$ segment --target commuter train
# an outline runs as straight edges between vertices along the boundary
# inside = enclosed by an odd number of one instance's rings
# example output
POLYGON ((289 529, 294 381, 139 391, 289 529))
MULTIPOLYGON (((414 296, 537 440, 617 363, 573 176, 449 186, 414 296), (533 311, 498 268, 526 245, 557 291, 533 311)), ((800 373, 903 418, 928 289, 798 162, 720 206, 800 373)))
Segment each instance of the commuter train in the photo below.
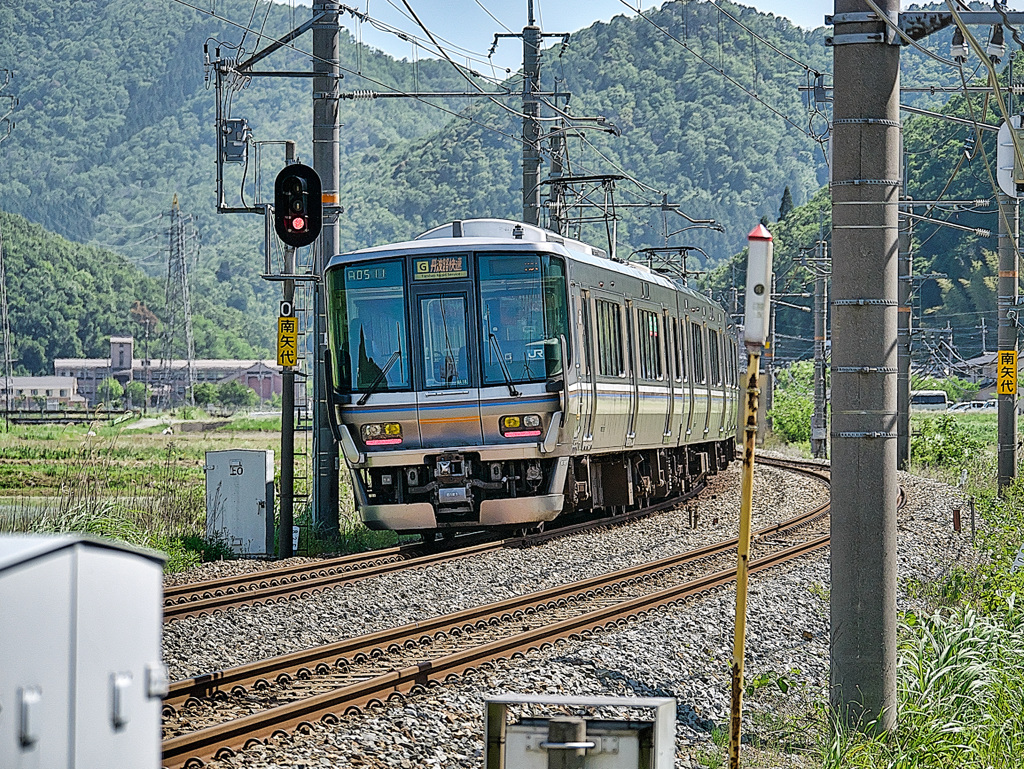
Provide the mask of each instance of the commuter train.
POLYGON ((538 227, 496 218, 446 223, 410 241, 333 256, 325 271, 328 325, 327 381, 332 428, 349 471, 357 510, 368 528, 420 533, 427 539, 465 529, 497 528, 531 530, 567 513, 605 515, 676 497, 734 459, 738 401, 738 349, 735 329, 722 307, 677 281, 640 265, 607 258, 603 250, 538 227))

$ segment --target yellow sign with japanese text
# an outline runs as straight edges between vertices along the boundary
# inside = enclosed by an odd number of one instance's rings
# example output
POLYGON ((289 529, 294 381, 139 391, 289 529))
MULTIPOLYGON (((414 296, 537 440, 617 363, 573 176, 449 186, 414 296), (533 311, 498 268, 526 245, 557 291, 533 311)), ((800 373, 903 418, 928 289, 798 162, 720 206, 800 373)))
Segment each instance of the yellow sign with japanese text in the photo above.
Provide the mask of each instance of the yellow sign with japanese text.
POLYGON ((282 316, 278 318, 277 351, 277 362, 280 367, 293 367, 298 365, 297 345, 298 339, 298 319, 293 316, 282 316))
POLYGON ((1018 354, 1016 350, 1000 350, 997 355, 997 393, 1001 395, 1012 395, 1017 393, 1017 374, 1018 354))

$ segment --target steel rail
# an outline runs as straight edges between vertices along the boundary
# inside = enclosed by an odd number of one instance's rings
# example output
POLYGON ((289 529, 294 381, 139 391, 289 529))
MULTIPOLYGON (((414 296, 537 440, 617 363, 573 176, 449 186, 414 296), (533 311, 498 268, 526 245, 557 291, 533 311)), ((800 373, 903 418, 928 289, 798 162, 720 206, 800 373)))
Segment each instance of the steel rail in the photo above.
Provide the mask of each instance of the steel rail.
POLYGON ((417 553, 423 546, 415 543, 322 560, 315 563, 308 562, 263 570, 257 573, 240 574, 209 580, 168 587, 164 589, 164 605, 169 606, 232 593, 243 593, 252 590, 307 578, 306 574, 340 573, 362 568, 367 564, 408 557, 417 553))
MULTIPOLYGON (((304 676, 323 666, 370 657, 382 651, 445 634, 456 628, 464 630, 488 624, 493 620, 507 619, 521 612, 541 610, 569 597, 589 596, 615 585, 634 581, 642 576, 650 576, 692 562, 727 553, 736 547, 737 539, 733 538, 664 558, 539 591, 374 633, 194 677, 172 683, 164 700, 165 708, 173 709, 193 698, 211 697, 219 692, 235 692, 264 682, 304 676)), ((786 521, 753 532, 754 541, 796 529, 824 515, 829 508, 826 503, 786 521)))
MULTIPOLYGON (((735 580, 736 570, 732 567, 641 597, 630 599, 577 616, 388 673, 332 691, 163 741, 163 766, 167 769, 179 769, 202 765, 206 760, 234 755, 237 750, 254 746, 289 730, 311 728, 314 721, 337 722, 339 713, 346 714, 367 706, 422 691, 432 682, 444 680, 489 662, 544 647, 562 638, 581 638, 595 631, 634 620, 657 608, 723 587, 735 580)), ((830 537, 823 536, 753 561, 749 572, 755 573, 827 546, 830 537)))
POLYGON ((502 549, 505 545, 503 540, 484 543, 455 550, 374 564, 353 570, 279 583, 239 593, 228 593, 201 598, 187 603, 164 606, 164 622, 215 613, 229 607, 245 604, 250 605, 285 601, 293 597, 308 597, 316 593, 333 588, 346 581, 371 577, 403 570, 421 568, 436 564, 502 549))
MULTIPOLYGON (((233 576, 169 588, 165 591, 164 608, 164 623, 186 618, 218 613, 235 606, 264 604, 284 601, 294 597, 304 597, 333 588, 343 583, 408 569, 421 568, 443 562, 511 547, 526 547, 580 532, 613 526, 639 519, 685 502, 701 492, 707 485, 702 483, 685 493, 638 510, 525 535, 501 539, 490 539, 478 544, 419 555, 427 548, 420 543, 345 556, 313 563, 295 564, 250 574, 233 576)), ((478 543, 480 534, 471 534, 466 537, 478 543)))

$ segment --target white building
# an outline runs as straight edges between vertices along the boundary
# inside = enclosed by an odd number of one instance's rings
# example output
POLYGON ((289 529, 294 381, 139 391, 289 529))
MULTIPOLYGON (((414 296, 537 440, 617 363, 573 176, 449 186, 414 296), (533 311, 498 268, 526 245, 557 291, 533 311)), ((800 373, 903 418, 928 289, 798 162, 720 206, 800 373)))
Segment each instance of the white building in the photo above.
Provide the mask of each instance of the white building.
MULTIPOLYGON (((92 405, 97 401, 97 389, 105 379, 112 377, 124 386, 133 381, 140 381, 150 386, 153 396, 166 396, 171 391, 171 401, 180 402, 185 399, 188 385, 188 362, 183 359, 164 360, 134 358, 134 337, 110 337, 110 358, 59 358, 54 361, 55 379, 77 380, 77 392, 92 405)), ((275 394, 280 394, 282 387, 282 373, 275 360, 243 359, 193 359, 192 364, 196 383, 218 383, 232 379, 238 379, 253 387, 264 400, 275 394)))
POLYGON ((77 380, 59 376, 44 376, 40 377, 24 376, 14 376, 10 378, 10 392, 4 378, 0 375, 0 402, 10 409, 36 409, 55 410, 85 406, 85 398, 78 394, 77 380))

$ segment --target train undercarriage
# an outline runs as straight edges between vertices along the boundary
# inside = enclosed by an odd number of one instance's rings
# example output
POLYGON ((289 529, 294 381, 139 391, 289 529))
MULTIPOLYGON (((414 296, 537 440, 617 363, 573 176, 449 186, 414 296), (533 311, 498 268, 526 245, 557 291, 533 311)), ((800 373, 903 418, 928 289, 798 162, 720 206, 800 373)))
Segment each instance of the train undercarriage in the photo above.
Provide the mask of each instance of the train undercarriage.
POLYGON ((631 510, 688 493, 706 478, 727 466, 735 457, 735 442, 730 440, 685 446, 567 457, 494 460, 473 452, 444 452, 427 456, 422 464, 402 467, 375 467, 359 470, 353 479, 360 514, 369 528, 423 533, 499 527, 511 530, 537 528, 561 515, 578 514, 600 516, 631 510))

